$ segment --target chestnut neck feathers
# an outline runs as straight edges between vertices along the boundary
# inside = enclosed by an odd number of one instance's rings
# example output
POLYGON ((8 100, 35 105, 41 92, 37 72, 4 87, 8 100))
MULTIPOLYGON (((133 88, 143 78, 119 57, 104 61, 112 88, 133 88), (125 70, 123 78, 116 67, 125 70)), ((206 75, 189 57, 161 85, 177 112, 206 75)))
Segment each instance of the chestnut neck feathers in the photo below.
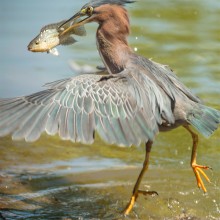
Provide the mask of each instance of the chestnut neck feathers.
POLYGON ((111 74, 115 74, 121 72, 125 67, 128 56, 130 54, 131 50, 128 45, 127 38, 130 32, 130 27, 128 15, 126 10, 122 6, 114 5, 103 5, 95 9, 95 14, 98 15, 94 17, 92 21, 98 22, 99 26, 97 32, 97 46, 99 49, 101 58, 102 58, 105 65, 111 74))

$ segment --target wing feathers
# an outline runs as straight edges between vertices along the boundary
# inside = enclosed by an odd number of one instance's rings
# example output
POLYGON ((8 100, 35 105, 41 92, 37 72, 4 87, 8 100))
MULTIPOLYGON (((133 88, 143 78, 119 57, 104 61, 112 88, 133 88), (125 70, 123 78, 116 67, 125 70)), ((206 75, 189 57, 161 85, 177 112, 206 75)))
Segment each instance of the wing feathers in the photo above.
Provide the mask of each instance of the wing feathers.
MULTIPOLYGON (((62 139, 91 144, 94 140, 94 131, 97 131, 102 139, 111 144, 117 144, 123 146, 139 145, 142 142, 153 139, 158 130, 158 121, 161 121, 158 114, 157 121, 154 117, 154 112, 151 108, 150 104, 152 99, 151 94, 146 94, 135 84, 130 83, 129 79, 123 78, 110 79, 105 81, 100 81, 102 75, 93 75, 87 74, 64 80, 60 80, 46 85, 48 89, 28 96, 12 99, 8 99, 0 100, 0 137, 12 133, 13 139, 18 139, 25 138, 26 141, 36 141, 44 131, 50 135, 58 134, 62 139)), ((157 105, 153 107, 157 110, 157 105)), ((154 96, 155 100, 158 97, 154 96)))

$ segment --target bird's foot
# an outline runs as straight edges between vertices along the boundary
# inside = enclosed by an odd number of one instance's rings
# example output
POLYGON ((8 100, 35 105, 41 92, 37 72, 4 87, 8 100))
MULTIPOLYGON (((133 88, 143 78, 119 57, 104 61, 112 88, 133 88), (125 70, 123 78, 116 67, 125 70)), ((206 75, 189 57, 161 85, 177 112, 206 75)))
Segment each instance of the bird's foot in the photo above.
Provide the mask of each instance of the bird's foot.
POLYGON ((210 179, 208 177, 203 170, 206 170, 211 169, 210 167, 206 166, 199 165, 195 163, 193 163, 192 166, 192 168, 195 174, 197 180, 197 184, 199 188, 203 188, 201 189, 206 193, 207 191, 205 187, 202 179, 200 175, 201 174, 207 181, 207 182, 211 183, 210 179))
POLYGON ((128 215, 133 208, 134 205, 140 193, 141 194, 145 196, 150 195, 152 196, 156 195, 160 195, 155 191, 148 191, 138 190, 138 192, 132 195, 132 196, 124 211, 123 210, 124 215, 128 215))
POLYGON ((124 215, 128 215, 132 209, 137 199, 138 195, 138 193, 133 195, 132 196, 124 211, 123 210, 124 215))

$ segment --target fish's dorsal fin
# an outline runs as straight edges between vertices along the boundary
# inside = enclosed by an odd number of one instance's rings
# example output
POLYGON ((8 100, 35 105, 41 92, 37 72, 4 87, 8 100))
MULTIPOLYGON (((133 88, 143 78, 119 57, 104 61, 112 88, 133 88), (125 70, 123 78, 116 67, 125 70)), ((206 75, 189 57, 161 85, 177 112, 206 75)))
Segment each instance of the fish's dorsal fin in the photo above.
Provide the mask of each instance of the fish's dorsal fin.
POLYGON ((49 29, 58 29, 60 25, 61 26, 66 20, 64 20, 56 23, 53 23, 46 25, 45 26, 41 28, 41 32, 43 32, 49 29))
MULTIPOLYGON (((70 32, 66 32, 69 33, 66 35, 70 35, 73 34, 79 36, 84 36, 86 35, 86 31, 84 25, 81 26, 73 28, 70 32)), ((64 24, 65 22, 65 20, 59 23, 61 27, 59 27, 59 31, 63 32, 64 30, 69 28, 71 26, 75 24, 81 20, 77 19, 76 20, 69 22, 68 22, 65 24, 64 24), (61 24, 63 24, 65 25, 63 25, 61 24)))
POLYGON ((70 36, 66 38, 62 38, 60 41, 60 44, 63 45, 69 45, 73 44, 77 42, 77 40, 70 36))
POLYGON ((72 32, 70 33, 80 36, 86 36, 86 31, 84 26, 81 26, 74 28, 72 32))

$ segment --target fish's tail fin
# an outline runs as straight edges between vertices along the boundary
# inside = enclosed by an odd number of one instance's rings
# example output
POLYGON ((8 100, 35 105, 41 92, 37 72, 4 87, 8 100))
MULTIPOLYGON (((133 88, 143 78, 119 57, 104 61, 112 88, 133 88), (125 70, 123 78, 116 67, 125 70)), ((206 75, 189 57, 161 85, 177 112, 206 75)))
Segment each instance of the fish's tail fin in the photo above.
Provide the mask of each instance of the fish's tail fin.
POLYGON ((217 110, 203 105, 202 104, 198 104, 193 108, 195 109, 191 110, 187 116, 187 120, 189 124, 190 124, 200 133, 206 137, 209 137, 218 127, 220 123, 220 111, 217 110))

